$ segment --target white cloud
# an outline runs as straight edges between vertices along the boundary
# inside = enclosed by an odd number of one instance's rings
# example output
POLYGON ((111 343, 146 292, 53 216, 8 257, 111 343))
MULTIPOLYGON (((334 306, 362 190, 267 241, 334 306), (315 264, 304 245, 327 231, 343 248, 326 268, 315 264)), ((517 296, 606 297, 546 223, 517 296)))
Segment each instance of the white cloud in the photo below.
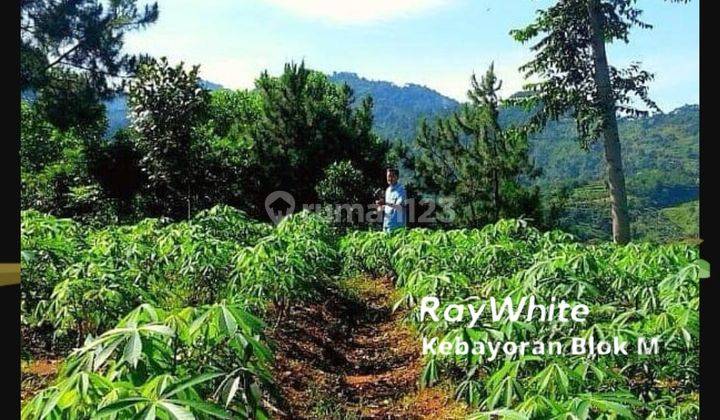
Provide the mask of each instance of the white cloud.
POLYGON ((252 88, 255 81, 263 70, 268 69, 272 71, 272 65, 262 57, 257 57, 248 59, 214 58, 206 59, 200 67, 200 76, 204 79, 216 83, 218 83, 227 88, 236 89, 241 89, 252 88))
POLYGON ((269 3, 303 17, 328 21, 332 23, 347 24, 364 24, 404 17, 439 7, 449 3, 453 0, 366 0, 362 1, 356 0, 352 1, 348 0, 264 0, 269 3))

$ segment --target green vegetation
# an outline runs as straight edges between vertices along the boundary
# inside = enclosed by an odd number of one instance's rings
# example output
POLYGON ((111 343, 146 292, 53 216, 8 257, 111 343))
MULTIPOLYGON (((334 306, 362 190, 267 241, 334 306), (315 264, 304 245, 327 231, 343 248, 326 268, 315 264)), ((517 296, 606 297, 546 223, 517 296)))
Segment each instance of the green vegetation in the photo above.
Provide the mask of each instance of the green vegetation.
POLYGON ((102 229, 83 229, 75 223, 30 211, 22 214, 23 324, 32 329, 46 326, 44 340, 51 341, 66 334, 76 337, 79 346, 67 356, 53 385, 37 394, 23 409, 23 418, 57 418, 150 416, 241 418, 265 416, 259 400, 273 392, 267 367, 273 358, 263 333, 265 323, 252 314, 264 315, 272 306, 281 309, 294 300, 310 296, 340 268, 330 226, 305 212, 283 221, 276 229, 251 221, 242 213, 223 206, 200 213, 188 222, 174 223, 150 218, 135 225, 102 229))
POLYGON ((478 82, 475 74, 471 78, 471 88, 468 92, 469 103, 463 105, 459 111, 444 119, 437 119, 432 126, 422 120, 417 138, 410 148, 403 151, 405 165, 413 171, 413 179, 417 181, 417 188, 422 195, 452 199, 452 216, 441 214, 455 226, 478 227, 505 218, 517 217, 522 215, 542 219, 538 188, 526 188, 523 182, 538 175, 529 158, 529 146, 526 131, 513 126, 501 127, 499 123, 499 103, 498 91, 502 84, 491 66, 478 82))
MULTIPOLYGON (((681 203, 696 198, 698 193, 699 167, 699 106, 684 106, 669 113, 634 119, 620 119, 619 124, 624 167, 627 173, 629 194, 644 197, 646 203, 662 207, 681 203)), ((548 125, 541 133, 531 137, 533 160, 544 171, 538 179, 541 188, 555 185, 570 184, 569 180, 580 184, 601 179, 603 165, 599 143, 591 146, 588 152, 574 146, 574 129, 568 120, 548 125)), ((523 116, 522 112, 514 109, 508 111, 507 123, 523 116)))
MULTIPOLYGON (((623 155, 632 224, 642 223, 635 215, 655 213, 659 209, 697 199, 699 174, 699 105, 686 105, 670 112, 635 118, 620 118, 618 123, 623 155)), ((387 82, 365 80, 351 73, 336 73, 328 77, 330 81, 349 84, 353 93, 355 107, 367 96, 373 97, 373 118, 372 131, 382 138, 393 139, 393 143, 411 145, 422 118, 431 121, 439 117, 447 117, 460 108, 460 104, 429 89, 415 85, 400 87, 387 82), (396 124, 409 129, 395 129, 396 124)), ((590 144, 588 150, 577 147, 575 126, 571 119, 562 118, 548 123, 542 131, 529 136, 531 158, 540 174, 529 182, 533 185, 537 185, 547 200, 562 189, 573 189, 595 184, 603 175, 602 151, 599 144, 590 144)), ((258 102, 252 91, 234 91, 222 89, 212 93, 210 115, 222 116, 224 128, 218 129, 216 156, 225 160, 224 167, 237 171, 231 179, 241 179, 238 169, 243 167, 242 142, 227 134, 234 118, 248 128, 257 116, 254 106, 240 105, 244 102, 258 102)), ((609 210, 598 208, 591 225, 586 218, 572 220, 573 209, 583 204, 566 201, 568 208, 562 217, 565 222, 558 225, 567 230, 574 223, 587 229, 571 228, 582 238, 606 239, 609 222, 609 210)), ((125 96, 106 103, 111 133, 127 125, 126 117, 125 96)), ((674 239, 684 238, 676 230, 657 225, 647 224, 648 230, 632 229, 637 240, 674 239)), ((499 116, 501 126, 518 125, 527 121, 529 114, 518 107, 500 105, 499 116)), ((233 185, 230 178, 225 177, 222 185, 215 185, 214 190, 225 189, 221 196, 232 197, 232 191, 241 191, 242 185, 233 185)), ((102 161, 101 168, 118 167, 111 162, 102 161)), ((215 89, 219 87, 203 81, 202 85, 215 89)), ((122 183, 102 181, 121 187, 122 183)), ((57 211, 44 206, 43 211, 57 211)), ((236 200, 234 206, 243 207, 236 200)), ((120 203, 129 202, 124 198, 120 203)))
MULTIPOLYGON (((637 118, 621 118, 618 122, 629 194, 643 197, 660 207, 678 204, 697 198, 699 171, 699 105, 687 105, 670 111, 637 118)), ((577 147, 577 135, 573 120, 562 118, 557 121, 552 121, 541 131, 530 136, 530 156, 541 173, 534 181, 544 190, 560 184, 569 184, 568 179, 580 184, 601 179, 604 165, 600 144, 591 144, 588 151, 577 147)), ((402 87, 379 81, 369 81, 342 73, 342 79, 331 75, 331 79, 349 84, 358 98, 368 95, 373 97, 374 131, 384 138, 396 139, 406 144, 411 144, 423 118, 429 121, 449 115, 460 108, 460 103, 424 87, 423 99, 416 99, 420 103, 427 103, 422 113, 417 116, 400 115, 402 110, 417 105, 407 104, 411 99, 402 87), (412 127, 409 132, 393 131, 394 124, 412 127)), ((501 126, 518 125, 527 121, 529 114, 521 108, 501 104, 499 118, 501 126)))
POLYGON ((120 316, 141 303, 173 307, 179 307, 201 302, 212 301, 222 293, 226 277, 232 273, 233 265, 231 258, 241 246, 251 244, 268 232, 268 226, 250 220, 242 213, 227 207, 217 207, 200 213, 188 222, 173 224, 161 219, 146 219, 136 225, 114 226, 98 229, 87 228, 67 219, 58 219, 33 211, 27 211, 22 214, 22 237, 23 289, 23 319, 29 324, 51 324, 54 337, 71 334, 79 344, 87 332, 94 335, 116 323, 120 316))
POLYGON ((632 343, 638 336, 659 337, 664 344, 657 355, 610 355, 594 358, 583 356, 525 355, 491 360, 479 355, 428 355, 420 381, 422 386, 431 386, 445 378, 456 383, 456 395, 480 412, 475 418, 490 418, 493 414, 515 418, 695 418, 699 409, 698 378, 699 349, 698 284, 701 269, 696 248, 686 245, 581 245, 561 231, 541 233, 520 220, 504 220, 484 228, 443 231, 416 229, 400 232, 389 238, 381 233, 359 232, 347 235, 341 242, 345 271, 349 272, 391 273, 404 297, 396 304, 411 307, 409 318, 428 337, 436 337, 442 342, 454 343, 456 339, 473 346, 475 342, 553 340, 568 344, 571 337, 619 337, 632 343), (418 300, 426 296, 440 297, 443 306, 438 311, 451 304, 472 303, 471 295, 482 299, 511 297, 515 303, 524 296, 534 296, 541 302, 565 299, 570 303, 581 302, 590 306, 590 316, 586 322, 561 325, 551 323, 493 322, 486 316, 481 319, 482 325, 471 328, 442 320, 419 322, 418 300))
MULTIPOLYGON (((688 202, 675 206, 662 207, 662 203, 656 204, 641 195, 630 194, 629 199, 632 222, 631 227, 634 237, 647 241, 663 243, 689 239, 697 239, 699 234, 699 204, 697 200, 688 202)), ((611 234, 610 225, 610 220, 607 208, 607 193, 606 188, 601 182, 594 182, 572 189, 562 201, 563 209, 557 217, 557 225, 564 230, 574 234, 584 240, 597 241, 608 240, 611 234)))
POLYGON ((371 97, 373 102, 374 131, 383 138, 408 142, 415 137, 419 121, 424 118, 431 118, 447 116, 458 108, 459 103, 453 99, 446 97, 427 87, 415 84, 408 84, 400 86, 384 81, 367 80, 354 73, 344 72, 335 72, 328 76, 331 81, 338 84, 346 84, 351 87, 355 95, 355 103, 359 103, 366 98, 371 97))
POLYGON ((194 208, 199 207, 199 200, 203 190, 212 187, 204 182, 209 177, 204 164, 207 142, 197 134, 197 128, 207 117, 209 93, 200 87, 199 65, 186 72, 182 65, 170 67, 166 59, 142 64, 130 86, 129 97, 133 127, 137 134, 133 137, 136 149, 141 157, 139 165, 147 179, 141 189, 150 214, 178 217, 184 213, 190 218, 194 208))
MULTIPOLYGON (((59 2, 47 0, 28 0, 21 3, 20 25, 21 43, 21 62, 20 71, 21 89, 42 89, 53 83, 68 82, 68 75, 79 74, 78 81, 97 94, 107 93, 115 77, 130 73, 138 58, 122 52, 125 33, 143 28, 155 22, 159 15, 157 3, 146 4, 139 10, 136 0, 117 0, 108 5, 98 0, 83 0, 68 2, 59 2)), ((69 96, 60 104, 65 111, 84 104, 76 101, 77 97, 69 96)), ((48 93, 59 93, 54 88, 48 93)))
POLYGON ((699 233, 699 201, 696 200, 673 207, 664 208, 660 211, 663 216, 668 219, 679 228, 680 228, 683 234, 689 237, 696 237, 699 233))
MULTIPOLYGON (((659 109, 648 93, 648 84, 655 76, 641 69, 639 63, 631 63, 627 68, 617 68, 608 63, 605 46, 619 40, 628 44, 632 28, 647 29, 653 27, 642 20, 642 11, 633 0, 619 0, 607 3, 600 0, 574 1, 563 1, 536 12, 536 18, 530 25, 510 31, 513 38, 522 43, 535 42, 531 47, 534 57, 519 68, 527 80, 534 80, 526 84, 524 94, 514 97, 511 102, 532 112, 527 127, 534 131, 542 129, 548 122, 568 117, 574 119, 578 141, 583 148, 594 142, 602 142, 604 154, 606 181, 610 198, 613 242, 624 244, 631 240, 630 219, 617 116, 639 117, 659 109), (645 109, 638 108, 637 104, 644 105, 645 109)), ((688 0, 674 0, 679 3, 688 0)))
POLYGON ((49 342, 67 335, 77 338, 77 348, 68 354, 55 381, 24 405, 24 418, 105 415, 122 416, 164 412, 202 417, 259 416, 276 395, 267 367, 272 361, 272 346, 263 333, 271 313, 282 314, 292 302, 307 301, 339 277, 361 273, 392 274, 408 317, 424 335, 449 341, 544 340, 568 341, 572 336, 601 338, 615 336, 632 341, 638 336, 661 337, 662 349, 657 355, 604 356, 593 360, 582 356, 518 357, 488 361, 478 356, 428 356, 419 384, 430 387, 442 379, 455 383, 458 397, 481 412, 510 410, 522 418, 548 418, 566 414, 607 418, 616 417, 685 418, 696 416, 698 404, 698 251, 693 245, 582 245, 560 230, 542 233, 520 220, 503 220, 483 228, 440 231, 417 229, 388 234, 357 231, 338 238, 329 224, 313 214, 301 213, 284 220, 276 228, 250 221, 242 212, 219 206, 179 224, 150 218, 132 226, 92 229, 36 212, 23 212, 23 325, 40 331, 49 342), (548 302, 551 297, 588 304, 591 312, 587 322, 558 326, 550 323, 490 322, 471 328, 441 321, 418 323, 417 302, 424 296, 438 296, 444 304, 459 303, 471 296, 519 299, 531 295, 548 302))
MULTIPOLYGON (((618 122, 632 223, 637 225, 636 214, 656 212, 660 208, 678 205, 698 198, 699 178, 699 105, 687 105, 671 111, 638 118, 620 118, 618 122)), ((542 131, 530 135, 530 157, 541 173, 531 183, 538 186, 547 198, 559 190, 579 188, 594 184, 603 177, 604 167, 601 144, 589 144, 589 151, 578 147, 576 130, 573 120, 561 117, 558 121, 550 121, 542 131)), ((383 136, 411 146, 422 118, 431 121, 438 117, 445 117, 460 108, 460 104, 427 88, 415 87, 423 98, 412 99, 406 88, 383 82, 366 80, 342 72, 343 77, 336 80, 348 83, 355 92, 366 92, 374 98, 374 131, 383 136), (416 100, 425 105, 422 115, 407 115, 402 111, 409 108, 407 102, 416 100), (409 130, 394 129, 396 126, 413 127, 409 130)), ((573 220, 574 208, 584 205, 569 200, 561 228, 566 229, 573 224, 582 225, 588 229, 571 229, 583 238, 608 239, 609 210, 598 208, 591 224, 586 217, 573 220)), ((505 105, 500 107, 499 119, 502 126, 518 125, 527 121, 529 113, 518 107, 505 105)), ((677 231, 662 231, 666 227, 659 225, 648 225, 649 230, 632 229, 637 240, 658 238, 681 239, 683 235, 677 235, 677 231)))
POLYGON ((227 90, 200 79, 198 66, 170 65, 167 60, 123 54, 123 34, 152 24, 159 16, 156 3, 139 9, 135 0, 21 1, 21 328, 24 358, 60 367, 43 389, 23 390, 23 419, 126 418, 269 418, 288 401, 277 381, 299 372, 294 365, 278 376, 300 352, 343 369, 345 375, 306 377, 294 384, 318 384, 314 401, 301 401, 314 416, 339 417, 354 415, 369 391, 362 386, 389 372, 392 357, 364 357, 384 349, 354 343, 353 327, 411 352, 408 330, 447 343, 558 341, 567 346, 573 337, 635 341, 638 337, 659 338, 662 345, 656 355, 510 355, 496 359, 473 353, 404 358, 400 376, 376 389, 372 401, 385 403, 387 388, 448 388, 475 413, 471 418, 697 418, 699 414, 699 280, 707 269, 698 251, 699 106, 685 106, 667 114, 648 115, 631 107, 632 95, 654 110, 646 85, 653 76, 633 65, 623 71, 608 66, 604 43, 627 39, 632 26, 646 27, 633 0, 565 0, 538 12, 536 22, 511 33, 519 42, 541 39, 532 49, 536 57, 521 69, 538 80, 504 102, 492 67, 479 81, 472 75, 469 102, 461 105, 424 87, 364 80, 351 73, 324 74, 291 62, 277 76, 261 73, 250 90, 227 90), (369 204, 388 164, 402 164, 409 197, 450 199, 456 217, 453 224, 377 233, 367 221, 332 222, 321 212, 299 211, 304 204, 369 204), (447 321, 421 322, 417 304, 426 296, 439 297, 444 307, 493 297, 518 303, 525 296, 587 304, 591 313, 586 323, 493 322, 486 314, 474 328, 447 321), (291 193, 298 211, 272 227, 266 198, 276 190, 291 193), (317 337, 293 326, 281 332, 293 339, 288 347, 276 346, 280 322, 297 319, 300 306, 309 306, 304 327, 327 330, 317 337), (363 302, 373 280, 381 283, 382 302, 363 302), (336 350, 340 337, 346 337, 353 357, 345 358, 336 350), (337 392, 337 381, 355 379, 353 393, 337 392), (128 125, 115 121, 128 100, 128 125), (384 327, 370 328, 370 318, 385 318, 384 327), (118 87, 124 94, 107 102, 118 87))
POLYGON ((48 122, 39 108, 42 102, 23 102, 21 138, 22 184, 22 207, 99 224, 135 222, 145 217, 169 217, 175 220, 185 219, 218 203, 233 205, 257 219, 268 219, 263 201, 272 191, 281 190, 291 193, 298 203, 314 203, 332 198, 341 203, 370 202, 373 190, 381 185, 388 144, 372 133, 372 99, 355 108, 351 107, 353 92, 346 86, 334 85, 323 74, 305 68, 304 64, 289 64, 278 78, 263 74, 257 79, 255 91, 216 90, 211 95, 197 75, 197 68, 172 67, 164 60, 145 60, 130 83, 131 127, 115 132, 112 139, 103 139, 98 131, 64 130, 48 122), (338 189, 336 175, 347 174, 347 169, 354 173, 353 185, 338 189), (350 165, 338 173, 335 165, 350 165))

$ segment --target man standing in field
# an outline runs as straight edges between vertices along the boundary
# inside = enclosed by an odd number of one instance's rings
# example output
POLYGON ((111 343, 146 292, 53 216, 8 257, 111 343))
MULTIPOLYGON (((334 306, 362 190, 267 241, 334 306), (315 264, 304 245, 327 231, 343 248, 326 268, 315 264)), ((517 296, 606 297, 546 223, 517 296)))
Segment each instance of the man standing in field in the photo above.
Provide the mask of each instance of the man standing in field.
POLYGON ((389 185, 385 192, 385 198, 376 201, 378 207, 383 206, 383 230, 388 233, 398 228, 406 227, 405 207, 406 193, 404 187, 398 182, 399 172, 396 168, 388 168, 386 174, 387 183, 389 185))

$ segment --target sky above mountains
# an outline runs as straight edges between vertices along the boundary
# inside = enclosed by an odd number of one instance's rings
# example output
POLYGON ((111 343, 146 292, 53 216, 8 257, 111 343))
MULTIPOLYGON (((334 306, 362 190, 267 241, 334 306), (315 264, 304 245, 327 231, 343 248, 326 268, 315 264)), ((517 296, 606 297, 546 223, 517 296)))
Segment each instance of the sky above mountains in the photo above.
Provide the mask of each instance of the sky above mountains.
MULTIPOLYGON (((387 80, 398 84, 415 83, 425 85, 458 100, 464 100, 471 72, 483 73, 492 61, 497 73, 504 82, 503 94, 507 96, 520 89, 524 81, 517 68, 530 58, 529 46, 515 42, 509 35, 509 31, 531 22, 536 10, 553 2, 546 0, 367 0, 362 1, 328 0, 159 0, 160 17, 152 27, 127 35, 126 49, 130 52, 143 52, 190 64, 201 64, 201 77, 231 88, 249 88, 261 71, 267 69, 272 75, 281 72, 284 62, 305 60, 307 66, 328 73, 335 71, 352 71, 372 80, 387 80)), ((699 0, 684 5, 655 0, 638 0, 638 6, 645 10, 644 20, 656 26, 649 30, 635 29, 629 45, 620 44, 609 46, 609 58, 616 66, 638 61, 657 76, 651 85, 651 95, 665 112, 685 103, 699 103, 699 0)))

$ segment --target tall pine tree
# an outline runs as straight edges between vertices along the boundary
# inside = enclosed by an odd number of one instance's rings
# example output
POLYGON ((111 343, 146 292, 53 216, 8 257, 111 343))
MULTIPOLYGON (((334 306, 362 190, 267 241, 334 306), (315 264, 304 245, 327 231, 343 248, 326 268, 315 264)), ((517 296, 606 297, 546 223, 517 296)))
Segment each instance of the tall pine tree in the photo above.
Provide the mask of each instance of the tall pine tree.
POLYGON ((468 92, 468 101, 458 112, 447 118, 438 119, 433 126, 423 121, 415 145, 415 149, 407 164, 414 170, 420 192, 426 195, 453 199, 452 211, 457 218, 453 223, 465 226, 478 226, 496 221, 502 217, 535 216, 539 213, 539 200, 537 191, 522 186, 522 178, 536 175, 529 157, 528 139, 524 131, 511 127, 502 128, 498 121, 500 100, 497 93, 501 86, 492 65, 485 74, 479 82, 474 74, 471 79, 471 88, 468 92))

